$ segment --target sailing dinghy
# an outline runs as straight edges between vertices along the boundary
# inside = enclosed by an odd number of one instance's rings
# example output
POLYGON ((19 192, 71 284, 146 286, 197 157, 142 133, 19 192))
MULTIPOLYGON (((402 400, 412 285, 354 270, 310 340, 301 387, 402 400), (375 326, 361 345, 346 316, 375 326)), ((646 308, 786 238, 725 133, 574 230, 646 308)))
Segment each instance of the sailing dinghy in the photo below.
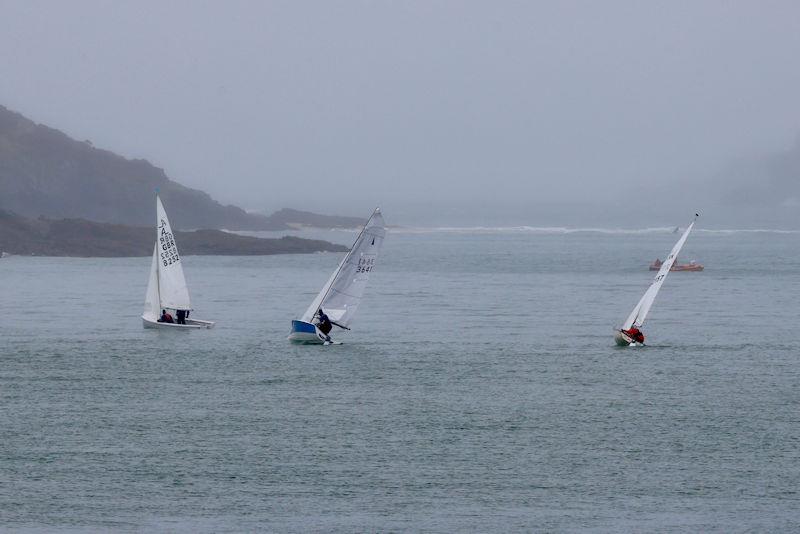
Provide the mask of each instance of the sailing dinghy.
POLYGON ((189 294, 172 229, 161 201, 157 194, 156 199, 157 214, 156 235, 150 273, 142 319, 144 328, 200 329, 213 327, 214 322, 185 318, 185 324, 172 323, 159 321, 162 309, 173 313, 173 317, 178 316, 178 310, 187 314, 192 310, 189 294))
POLYGON ((643 334, 638 342, 630 333, 631 329, 635 328, 635 333, 642 326, 647 315, 666 277, 673 266, 680 251, 688 237, 692 229, 699 214, 696 214, 694 219, 684 232, 672 249, 666 260, 662 263, 658 272, 648 289, 632 311, 620 329, 615 332, 615 340, 618 346, 636 346, 643 345, 644 336, 643 334))
POLYGON ((331 340, 327 332, 320 330, 318 318, 320 309, 329 319, 331 324, 348 330, 364 293, 370 273, 374 267, 386 233, 385 223, 379 208, 376 208, 357 237, 351 249, 341 261, 339 265, 300 319, 292 321, 291 332, 288 338, 291 342, 309 344, 326 344, 339 343, 331 340))

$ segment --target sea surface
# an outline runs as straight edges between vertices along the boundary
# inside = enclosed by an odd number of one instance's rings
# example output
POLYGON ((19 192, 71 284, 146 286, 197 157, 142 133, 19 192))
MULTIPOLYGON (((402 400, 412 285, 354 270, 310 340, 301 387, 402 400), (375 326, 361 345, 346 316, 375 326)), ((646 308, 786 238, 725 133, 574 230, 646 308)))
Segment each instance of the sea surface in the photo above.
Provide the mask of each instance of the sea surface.
MULTIPOLYGON (((650 346, 618 349, 611 336, 650 283, 649 262, 665 256, 678 237, 665 228, 634 231, 519 228, 391 229, 351 332, 335 332, 340 346, 293 346, 286 341, 291 319, 302 313, 339 262, 340 254, 182 258, 197 318, 218 321, 213 330, 184 332, 143 330, 140 318, 151 258, 99 259, 12 257, 0 259, 0 530, 31 532, 169 531, 174 532, 366 532, 387 531, 468 532, 536 531, 783 532, 800 528, 800 233, 699 230, 691 235, 680 260, 704 263, 704 273, 670 273, 643 329, 650 346)), ((355 232, 331 231, 300 234, 349 244, 355 232)))

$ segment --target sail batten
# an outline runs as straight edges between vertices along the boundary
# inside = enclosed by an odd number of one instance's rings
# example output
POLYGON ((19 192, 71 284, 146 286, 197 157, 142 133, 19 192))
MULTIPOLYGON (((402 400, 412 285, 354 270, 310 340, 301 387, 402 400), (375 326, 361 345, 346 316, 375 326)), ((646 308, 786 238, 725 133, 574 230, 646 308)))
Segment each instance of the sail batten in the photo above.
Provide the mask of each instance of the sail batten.
POLYGON ((680 251, 687 239, 695 223, 694 220, 687 228, 672 249, 666 260, 662 264, 658 272, 647 290, 631 312, 622 326, 622 330, 627 330, 634 326, 641 327, 659 291, 677 258, 680 251))
POLYGON ((302 317, 302 321, 311 322, 321 307, 332 320, 343 326, 348 327, 361 301, 371 272, 374 267, 386 233, 385 224, 380 210, 376 209, 368 220, 349 251, 341 261, 336 269, 302 317))

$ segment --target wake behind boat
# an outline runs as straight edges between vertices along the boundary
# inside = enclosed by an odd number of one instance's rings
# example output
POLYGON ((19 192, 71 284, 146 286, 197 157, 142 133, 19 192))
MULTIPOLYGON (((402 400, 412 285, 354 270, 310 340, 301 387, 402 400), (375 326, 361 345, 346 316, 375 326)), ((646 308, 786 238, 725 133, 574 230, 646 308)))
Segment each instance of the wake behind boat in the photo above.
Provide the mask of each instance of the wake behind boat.
POLYGON ((178 250, 170 224, 161 201, 157 194, 156 199, 157 214, 156 237, 142 320, 144 328, 189 329, 210 328, 214 326, 214 322, 189 318, 192 308, 178 250))
POLYGON ((292 321, 291 331, 288 338, 291 342, 306 344, 339 344, 332 340, 329 334, 333 326, 348 330, 363 295, 371 272, 374 267, 386 233, 385 223, 379 208, 376 208, 355 241, 351 249, 342 260, 339 265, 300 319, 292 321))
POLYGON ((667 258, 660 266, 659 270, 650 286, 630 314, 620 329, 615 332, 615 343, 620 346, 637 346, 644 345, 644 336, 640 329, 666 277, 672 268, 680 251, 688 237, 694 225, 699 214, 696 214, 694 219, 674 246, 667 258))

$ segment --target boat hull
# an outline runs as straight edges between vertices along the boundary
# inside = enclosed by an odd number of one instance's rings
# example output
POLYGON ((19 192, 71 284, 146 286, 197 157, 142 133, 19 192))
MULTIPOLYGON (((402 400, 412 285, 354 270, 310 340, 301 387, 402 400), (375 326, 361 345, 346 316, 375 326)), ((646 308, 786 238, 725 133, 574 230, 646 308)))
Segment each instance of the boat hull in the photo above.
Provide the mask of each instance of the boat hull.
POLYGON ((704 270, 704 266, 697 264, 688 264, 686 265, 681 265, 673 266, 672 271, 681 272, 679 271, 692 272, 700 272, 704 270))
POLYGON ((325 344, 327 341, 326 337, 314 324, 303 321, 296 320, 292 320, 291 331, 287 339, 293 343, 302 344, 325 344))
MULTIPOLYGON (((679 265, 675 264, 670 270, 672 272, 700 272, 704 270, 704 266, 700 264, 685 264, 679 265)), ((658 271, 661 265, 651 264, 649 268, 650 271, 658 271)))
POLYGON ((642 344, 636 342, 629 336, 625 334, 621 331, 616 331, 614 339, 615 339, 615 343, 619 346, 625 347, 630 346, 642 346, 642 344))
POLYGON ((186 319, 186 324, 168 323, 163 323, 148 317, 142 315, 143 327, 145 328, 160 329, 178 329, 182 330, 189 329, 209 329, 213 327, 215 323, 210 321, 197 320, 193 319, 186 319))

